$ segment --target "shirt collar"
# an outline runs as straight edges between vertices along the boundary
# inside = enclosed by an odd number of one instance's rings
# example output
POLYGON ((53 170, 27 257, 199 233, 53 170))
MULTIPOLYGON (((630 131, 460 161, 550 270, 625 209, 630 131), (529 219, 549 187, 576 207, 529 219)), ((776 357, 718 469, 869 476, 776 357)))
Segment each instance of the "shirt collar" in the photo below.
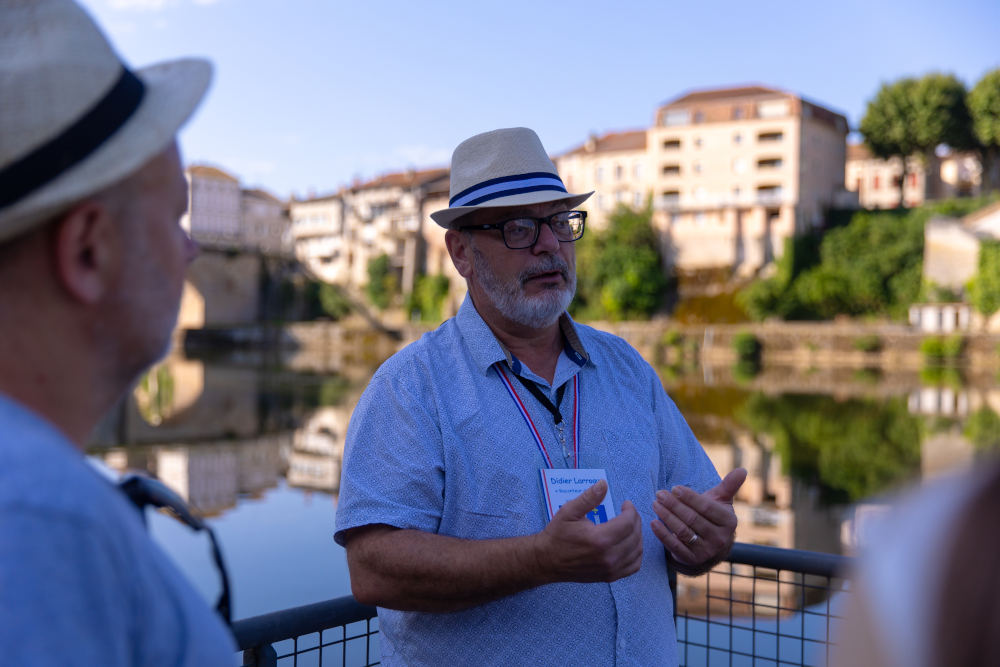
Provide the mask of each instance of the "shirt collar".
MULTIPOLYGON (((485 375, 497 361, 506 361, 510 369, 517 374, 521 374, 521 364, 517 359, 495 336, 476 309, 471 297, 467 294, 455 318, 458 329, 465 342, 470 354, 478 369, 485 375)), ((559 322, 564 342, 564 352, 569 359, 582 368, 590 359, 584 347, 571 317, 565 311, 560 317, 559 322)))

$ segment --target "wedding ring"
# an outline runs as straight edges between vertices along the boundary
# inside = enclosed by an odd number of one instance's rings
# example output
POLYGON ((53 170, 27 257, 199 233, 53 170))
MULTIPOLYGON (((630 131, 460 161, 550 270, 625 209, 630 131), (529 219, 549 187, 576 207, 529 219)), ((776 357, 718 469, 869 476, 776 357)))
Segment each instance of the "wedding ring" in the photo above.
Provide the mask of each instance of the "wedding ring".
POLYGON ((686 541, 686 545, 690 547, 691 546, 695 544, 700 538, 699 537, 696 533, 692 533, 691 537, 686 541))

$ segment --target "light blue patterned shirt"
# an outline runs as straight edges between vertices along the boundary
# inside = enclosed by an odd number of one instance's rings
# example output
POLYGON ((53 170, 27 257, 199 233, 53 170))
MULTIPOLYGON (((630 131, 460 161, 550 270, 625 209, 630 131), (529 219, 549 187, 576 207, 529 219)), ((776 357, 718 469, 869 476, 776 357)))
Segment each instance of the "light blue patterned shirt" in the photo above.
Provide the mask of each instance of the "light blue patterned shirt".
MULTIPOLYGON (((355 409, 347 434, 335 539, 343 545, 344 530, 375 523, 470 539, 502 538, 537 533, 547 523, 538 471, 546 465, 526 423, 493 365, 502 361, 507 371, 539 383, 554 402, 556 388, 579 374, 580 468, 605 468, 616 511, 627 498, 635 505, 643 521, 643 565, 638 573, 612 583, 562 583, 546 585, 463 611, 447 613, 403 612, 379 608, 383 664, 525 664, 676 665, 675 631, 664 549, 650 528, 655 491, 682 483, 701 492, 719 483, 719 476, 649 364, 623 339, 562 318, 567 347, 560 356, 552 385, 509 355, 495 338, 467 296, 457 316, 394 355, 378 369, 355 409)), ((552 415, 518 381, 512 382, 558 468, 565 465, 552 415)), ((563 396, 562 414, 571 413, 572 381, 563 396)))

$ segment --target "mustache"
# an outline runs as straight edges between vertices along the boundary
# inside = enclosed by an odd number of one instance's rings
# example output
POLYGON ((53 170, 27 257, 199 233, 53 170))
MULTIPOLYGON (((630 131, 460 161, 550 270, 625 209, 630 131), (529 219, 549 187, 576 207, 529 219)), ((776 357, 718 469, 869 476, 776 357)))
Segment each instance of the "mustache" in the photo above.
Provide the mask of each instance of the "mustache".
POLYGON ((563 259, 555 255, 549 255, 544 257, 536 264, 521 271, 518 277, 519 281, 522 285, 531 279, 541 274, 558 271, 565 281, 569 282, 569 266, 563 259))

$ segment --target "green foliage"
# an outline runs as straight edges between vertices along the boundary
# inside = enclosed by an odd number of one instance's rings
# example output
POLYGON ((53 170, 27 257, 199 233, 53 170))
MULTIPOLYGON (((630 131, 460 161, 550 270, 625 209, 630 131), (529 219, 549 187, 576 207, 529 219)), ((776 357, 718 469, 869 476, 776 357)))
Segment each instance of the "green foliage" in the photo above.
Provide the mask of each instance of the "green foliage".
POLYGON ((925 386, 942 387, 949 387, 957 390, 963 387, 965 383, 963 375, 960 369, 954 366, 946 365, 928 365, 921 368, 919 373, 921 384, 925 386))
POLYGON ((733 336, 731 344, 739 360, 746 360, 748 361, 759 360, 761 349, 761 343, 753 333, 749 332, 740 332, 733 336))
POLYGON ((976 275, 969 284, 969 295, 971 304, 981 313, 985 315, 991 315, 1000 308, 1000 241, 983 239, 980 243, 979 262, 978 270, 976 275))
POLYGON ((365 293, 370 302, 380 309, 387 309, 398 292, 398 280, 392 269, 390 259, 387 254, 382 254, 368 261, 367 271, 368 275, 368 283, 365 287, 365 293))
POLYGON ((318 289, 318 300, 323 313, 334 320, 338 320, 349 314, 352 308, 351 302, 347 298, 338 286, 327 283, 321 283, 318 289))
POLYGON ((440 274, 432 276, 421 275, 417 277, 413 292, 407 296, 406 309, 411 318, 417 318, 425 322, 439 322, 443 319, 442 314, 442 306, 449 291, 450 284, 446 276, 440 274))
POLYGON ((970 415, 966 421, 964 432, 965 437, 969 439, 977 450, 985 450, 1000 451, 1000 416, 988 407, 982 407, 970 415))
POLYGON ((996 148, 1000 148, 1000 67, 985 74, 968 94, 967 103, 972 119, 973 132, 977 140, 984 146, 996 148))
MULTIPOLYGON (((771 316, 789 320, 830 319, 840 314, 859 316, 872 315, 903 318, 911 304, 929 290, 922 280, 924 226, 931 216, 961 217, 988 204, 996 197, 937 201, 910 211, 860 211, 855 213, 848 224, 832 229, 821 239, 805 237, 786 244, 786 253, 777 261, 775 277, 753 283, 739 294, 738 299, 749 315, 757 321, 771 316)), ((972 288, 984 304, 1000 306, 1000 254, 995 249, 981 252, 980 274, 972 288)))
MULTIPOLYGON (((964 84, 955 75, 932 73, 920 78, 903 78, 891 83, 883 84, 875 96, 868 104, 859 128, 869 149, 878 157, 887 159, 897 156, 903 158, 918 153, 926 158, 942 143, 957 149, 973 148, 972 121, 966 102, 967 91, 964 84)), ((902 179, 899 190, 902 196, 902 179)))
POLYGON ((870 334, 868 335, 861 336, 853 340, 853 347, 857 350, 864 352, 876 352, 882 349, 882 342, 880 337, 876 334, 870 334))
POLYGON ((578 290, 573 306, 574 315, 582 319, 647 319, 661 307, 668 288, 668 281, 663 270, 656 235, 651 225, 652 211, 650 207, 637 211, 621 205, 610 217, 608 228, 602 232, 588 232, 577 244, 578 290))
POLYGON ((815 233, 785 239, 783 252, 776 262, 776 271, 773 277, 752 283, 737 294, 736 300, 751 319, 760 320, 770 316, 775 316, 785 319, 810 319, 809 314, 803 312, 792 289, 796 280, 803 272, 816 265, 820 259, 821 237, 815 233))
POLYGON ((671 329, 663 333, 661 340, 661 344, 666 347, 680 347, 684 341, 683 335, 678 331, 671 329))
POLYGON ((941 365, 955 362, 962 354, 965 344, 965 339, 961 336, 933 336, 921 340, 920 350, 924 358, 925 363, 929 365, 941 365))
POLYGON ((893 399, 886 403, 857 399, 839 401, 828 396, 806 395, 785 395, 778 398, 756 393, 749 398, 739 418, 752 429, 770 434, 773 438, 785 472, 801 479, 819 484, 828 500, 855 502, 881 492, 890 487, 910 480, 920 472, 920 424, 918 419, 909 414, 903 399, 893 399))
POLYGON ((864 142, 876 157, 887 159, 896 156, 907 156, 917 151, 918 145, 911 125, 914 114, 912 99, 918 81, 913 78, 903 78, 894 82, 883 84, 873 99, 868 102, 865 113, 860 122, 859 129, 864 138, 864 142))
POLYGON ((174 378, 167 364, 162 364, 149 369, 141 378, 136 389, 137 406, 140 413, 147 422, 158 426, 169 413, 173 405, 175 390, 174 378))

